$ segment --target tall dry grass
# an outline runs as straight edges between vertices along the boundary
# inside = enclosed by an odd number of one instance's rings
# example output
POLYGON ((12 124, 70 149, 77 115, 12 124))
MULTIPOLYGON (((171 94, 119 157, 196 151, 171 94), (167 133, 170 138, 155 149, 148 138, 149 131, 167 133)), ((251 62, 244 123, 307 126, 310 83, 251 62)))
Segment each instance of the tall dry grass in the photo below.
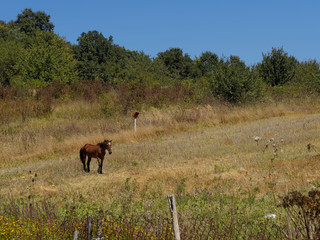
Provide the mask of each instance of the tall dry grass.
MULTIPOLYGON (((261 196, 272 193, 281 194, 296 188, 303 189, 318 181, 318 157, 317 146, 320 146, 318 135, 319 117, 316 113, 320 106, 316 102, 291 104, 268 104, 241 106, 232 106, 220 104, 185 108, 174 106, 162 109, 152 108, 142 109, 138 119, 137 134, 133 133, 133 121, 131 116, 121 115, 114 118, 105 118, 99 114, 99 106, 93 102, 76 101, 54 106, 52 114, 41 118, 30 118, 25 121, 17 121, 2 126, 0 172, 1 180, 1 194, 18 196, 30 194, 29 182, 22 177, 30 171, 38 173, 39 177, 33 190, 41 197, 54 197, 60 199, 67 195, 72 196, 80 194, 93 201, 101 202, 112 199, 120 194, 124 182, 128 179, 134 179, 137 193, 164 195, 177 191, 182 183, 184 193, 192 193, 208 188, 213 191, 218 191, 228 194, 243 194, 254 193, 261 196), (83 144, 99 142, 106 138, 114 140, 113 155, 106 157, 102 176, 96 174, 97 164, 93 159, 90 175, 83 173, 78 155, 78 151, 83 144), (266 150, 265 145, 270 138, 275 138, 275 144, 280 144, 281 137, 285 140, 282 153, 279 148, 276 157, 271 144, 266 150), (260 136, 263 140, 257 144, 251 137, 260 136), (306 147, 310 142, 314 147, 310 153, 306 147)), ((139 194, 135 194, 134 198, 139 198, 139 194)))
POLYGON ((106 138, 113 139, 118 143, 132 142, 145 137, 149 137, 183 131, 191 129, 243 122, 266 118, 298 114, 313 113, 318 112, 320 104, 306 102, 293 105, 291 104, 266 104, 242 106, 234 106, 221 104, 187 107, 173 106, 161 109, 155 108, 150 108, 142 109, 138 122, 138 132, 133 135, 133 121, 130 115, 118 115, 113 118, 106 118, 101 112, 101 106, 95 102, 91 102, 80 100, 60 104, 52 107, 52 113, 41 117, 32 117, 17 119, 13 121, 2 124, 0 128, 1 132, 0 143, 2 147, 0 150, 0 165, 9 164, 43 156, 48 156, 55 153, 73 152, 82 145, 89 142, 93 143, 98 142, 106 138))

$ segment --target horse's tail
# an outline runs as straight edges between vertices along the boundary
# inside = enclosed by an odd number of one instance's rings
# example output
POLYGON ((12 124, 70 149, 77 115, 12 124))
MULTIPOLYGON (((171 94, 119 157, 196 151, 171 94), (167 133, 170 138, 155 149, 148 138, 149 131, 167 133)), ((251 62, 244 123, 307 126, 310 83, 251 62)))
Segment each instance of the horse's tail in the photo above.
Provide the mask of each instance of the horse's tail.
POLYGON ((80 159, 82 163, 85 163, 86 151, 84 147, 83 146, 80 150, 80 159))

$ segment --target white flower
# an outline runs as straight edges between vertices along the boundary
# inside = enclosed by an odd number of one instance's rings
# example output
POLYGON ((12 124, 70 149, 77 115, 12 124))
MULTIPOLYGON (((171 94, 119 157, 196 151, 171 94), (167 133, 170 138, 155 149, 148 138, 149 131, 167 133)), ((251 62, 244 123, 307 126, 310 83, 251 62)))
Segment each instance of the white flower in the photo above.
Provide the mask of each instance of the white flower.
POLYGON ((274 218, 275 219, 276 218, 276 214, 267 214, 269 215, 265 215, 264 218, 274 218))
POLYGON ((259 136, 254 136, 253 138, 255 142, 256 140, 257 144, 261 139, 259 136))

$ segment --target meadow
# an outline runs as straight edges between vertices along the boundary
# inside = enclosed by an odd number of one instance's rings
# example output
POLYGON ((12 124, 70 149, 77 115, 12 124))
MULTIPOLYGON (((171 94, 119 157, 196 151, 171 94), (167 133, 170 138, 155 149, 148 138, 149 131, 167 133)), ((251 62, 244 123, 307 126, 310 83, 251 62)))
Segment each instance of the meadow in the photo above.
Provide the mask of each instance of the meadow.
POLYGON ((81 33, 76 43, 67 42, 65 38, 54 32, 54 25, 46 13, 26 8, 13 20, 8 22, 0 21, 0 239, 73 239, 74 233, 79 233, 79 239, 86 239, 88 213, 92 215, 94 238, 101 239, 173 239, 171 218, 166 196, 174 194, 176 199, 181 239, 320 239, 320 207, 319 170, 320 64, 315 60, 300 61, 281 48, 272 47, 270 52, 262 54, 262 61, 249 66, 237 55, 224 56, 208 51, 192 57, 177 47, 160 52, 154 57, 126 48, 115 43, 112 36, 107 37, 95 30, 81 33), (107 155, 103 167, 103 174, 98 174, 97 160, 93 159, 90 173, 84 172, 79 156, 79 150, 86 143, 96 144, 105 140, 112 140, 113 155, 107 155), (135 133, 131 114, 136 110, 140 112, 135 133))
MULTIPOLYGON (((295 224, 281 205, 283 197, 293 191, 305 193, 319 187, 320 103, 316 97, 305 100, 262 103, 258 104, 237 106, 218 103, 198 106, 194 105, 186 106, 173 105, 161 108, 142 107, 137 122, 137 133, 133 132, 133 121, 131 113, 105 117, 99 103, 81 100, 52 103, 51 112, 36 118, 22 111, 9 121, 2 117, 0 141, 0 186, 1 190, 0 225, 0 235, 8 238, 31 239, 71 239, 75 230, 79 230, 84 238, 86 214, 90 213, 103 221, 103 232, 106 239, 172 239, 171 223, 166 196, 174 193, 176 197, 182 239, 282 239, 307 236, 303 225, 295 224), (106 155, 102 175, 97 173, 98 166, 96 159, 91 160, 91 173, 84 173, 79 157, 79 150, 86 143, 98 143, 106 139, 113 140, 113 155, 106 155), (277 218, 266 218, 270 214, 275 214, 277 218)), ((11 108, 2 105, 2 111, 8 114, 11 108)))

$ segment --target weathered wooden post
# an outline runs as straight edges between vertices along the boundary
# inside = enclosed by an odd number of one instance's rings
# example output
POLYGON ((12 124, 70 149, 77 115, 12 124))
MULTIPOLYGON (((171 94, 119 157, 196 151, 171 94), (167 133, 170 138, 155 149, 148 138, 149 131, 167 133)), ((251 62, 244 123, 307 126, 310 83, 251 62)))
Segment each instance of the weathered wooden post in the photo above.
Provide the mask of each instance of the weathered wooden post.
POLYGON ((140 113, 138 111, 134 111, 132 115, 132 116, 134 119, 134 131, 136 134, 136 123, 137 117, 138 117, 140 113))
POLYGON ((91 214, 88 214, 87 217, 87 238, 88 240, 92 240, 92 234, 93 230, 92 227, 92 223, 93 219, 91 214))
POLYGON ((175 240, 180 240, 180 234, 178 221, 178 217, 176 207, 175 198, 173 194, 172 195, 168 195, 168 199, 169 207, 172 219, 173 225, 174 236, 175 240))
POLYGON ((73 240, 78 240, 79 236, 79 232, 77 229, 74 233, 74 235, 73 240))
POLYGON ((102 222, 100 218, 97 220, 97 240, 99 239, 100 240, 102 237, 102 222))

